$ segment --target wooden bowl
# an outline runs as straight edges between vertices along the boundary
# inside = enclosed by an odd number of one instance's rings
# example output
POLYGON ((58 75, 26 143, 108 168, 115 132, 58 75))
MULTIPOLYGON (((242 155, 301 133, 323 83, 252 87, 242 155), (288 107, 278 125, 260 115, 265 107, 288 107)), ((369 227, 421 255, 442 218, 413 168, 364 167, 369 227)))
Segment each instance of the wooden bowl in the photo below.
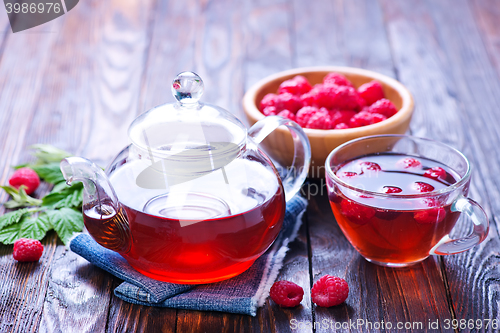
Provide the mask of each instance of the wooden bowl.
MULTIPOLYGON (((310 141, 312 152, 311 168, 309 173, 309 177, 318 178, 324 176, 324 165, 326 158, 331 151, 341 144, 356 138, 372 135, 383 134, 404 134, 408 129, 414 107, 413 99, 409 91, 399 82, 387 76, 375 72, 357 68, 330 66, 306 67, 283 71, 267 77, 254 84, 245 94, 243 100, 243 107, 248 120, 251 126, 265 117, 259 110, 260 101, 267 93, 277 93, 280 84, 284 81, 299 75, 306 77, 312 85, 322 82, 324 77, 331 72, 336 72, 344 75, 351 81, 355 88, 374 79, 380 82, 383 88, 386 98, 392 101, 399 111, 393 116, 381 122, 363 127, 345 129, 325 130, 303 128, 310 141)), ((268 136, 262 144, 269 155, 283 166, 290 166, 292 162, 294 153, 292 137, 285 127, 280 127, 268 136)))

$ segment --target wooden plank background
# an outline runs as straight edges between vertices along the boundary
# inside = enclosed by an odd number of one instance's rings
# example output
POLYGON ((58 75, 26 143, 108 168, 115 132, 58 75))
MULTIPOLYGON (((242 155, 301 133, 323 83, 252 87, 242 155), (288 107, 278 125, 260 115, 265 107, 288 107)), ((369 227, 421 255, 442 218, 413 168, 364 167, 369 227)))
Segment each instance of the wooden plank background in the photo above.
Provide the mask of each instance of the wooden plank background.
MULTIPOLYGON (((500 131, 500 3, 496 0, 424 0, 420 1, 360 0, 307 1, 301 0, 234 1, 83 0, 66 15, 39 27, 13 34, 4 11, 0 10, 0 182, 5 185, 12 172, 11 166, 29 160, 28 146, 35 143, 50 143, 76 154, 86 156, 105 166, 128 141, 126 134, 128 126, 137 115, 158 104, 173 101, 168 84, 177 73, 187 70, 198 72, 205 82, 204 102, 220 105, 243 119, 241 99, 245 91, 258 80, 270 74, 294 67, 320 65, 340 65, 360 67, 380 72, 402 81, 414 95, 416 107, 410 133, 448 143, 461 150, 471 161, 474 171, 470 195, 484 207, 492 221, 490 235, 484 243, 470 251, 442 258, 432 257, 411 269, 389 269, 368 264, 351 247, 336 224, 327 202, 323 181, 312 181, 304 190, 310 198, 310 205, 297 240, 292 243, 279 278, 294 281, 305 288, 305 296, 301 306, 293 309, 283 309, 268 300, 255 317, 219 313, 153 308, 128 304, 113 296, 113 290, 120 281, 67 250, 53 233, 44 239, 45 251, 40 263, 18 264, 11 259, 12 246, 0 246, 0 332, 346 332, 350 329, 332 329, 331 325, 352 320, 403 322, 492 319, 499 320, 500 266, 498 227, 500 212, 500 131), (310 287, 324 273, 340 276, 348 281, 351 292, 346 304, 328 309, 314 307, 310 298, 310 287), (292 331, 291 319, 303 325, 292 331), (331 324, 313 327, 312 322, 331 324)), ((470 221, 464 218, 455 231, 457 235, 470 231, 470 221)), ((391 330, 361 328, 363 332, 387 332, 391 330)), ((40 196, 49 189, 42 187, 35 193, 40 196)), ((431 332, 455 331, 442 328, 431 332)), ((2 191, 0 201, 8 198, 2 191)))

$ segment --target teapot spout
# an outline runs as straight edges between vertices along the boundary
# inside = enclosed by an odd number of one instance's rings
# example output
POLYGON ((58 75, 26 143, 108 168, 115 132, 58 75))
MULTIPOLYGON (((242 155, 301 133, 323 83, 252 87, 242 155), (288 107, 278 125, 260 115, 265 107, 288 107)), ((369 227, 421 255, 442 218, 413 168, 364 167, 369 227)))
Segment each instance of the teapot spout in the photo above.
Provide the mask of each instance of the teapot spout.
POLYGON ((74 182, 82 182, 84 187, 84 193, 82 210, 85 225, 88 231, 97 243, 106 248, 121 253, 125 253, 129 251, 131 243, 130 238, 130 229, 127 215, 125 210, 119 202, 114 190, 103 170, 87 159, 79 157, 69 157, 61 160, 60 167, 67 184, 70 185, 74 182))

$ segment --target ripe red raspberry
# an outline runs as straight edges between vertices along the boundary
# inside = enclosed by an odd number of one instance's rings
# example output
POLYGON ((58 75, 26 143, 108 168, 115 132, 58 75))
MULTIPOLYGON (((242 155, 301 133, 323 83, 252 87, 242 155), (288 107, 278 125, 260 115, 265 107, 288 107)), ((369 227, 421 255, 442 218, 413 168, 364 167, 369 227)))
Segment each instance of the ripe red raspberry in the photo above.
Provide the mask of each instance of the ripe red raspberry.
POLYGON ((388 118, 380 114, 365 112, 367 111, 362 111, 356 114, 350 119, 349 124, 350 127, 359 127, 374 124, 382 121, 388 118))
POLYGON ((428 192, 432 192, 435 188, 431 185, 427 183, 423 182, 415 182, 412 184, 412 188, 416 191, 422 193, 428 192))
POLYGON ((340 123, 336 125, 335 125, 334 129, 346 129, 351 128, 345 123, 340 123))
POLYGON ((396 111, 398 111, 394 105, 390 100, 384 98, 377 101, 370 106, 367 110, 367 111, 371 113, 384 115, 384 116, 388 118, 392 116, 398 112, 396 111))
MULTIPOLYGON (((317 84, 308 94, 313 95, 312 99, 312 104, 319 107, 324 107, 328 109, 357 110, 359 110, 359 103, 358 101, 359 97, 356 92, 354 88, 346 86, 342 86, 322 84, 317 84)), ((308 101, 309 104, 311 101, 308 101)))
POLYGON ((374 208, 369 207, 358 204, 356 202, 349 200, 343 200, 341 203, 341 210, 344 216, 348 218, 352 222, 361 225, 368 223, 371 218, 375 215, 376 211, 374 208))
POLYGON ((343 86, 353 87, 352 83, 343 75, 338 73, 333 72, 326 75, 323 80, 323 83, 326 84, 332 85, 343 86))
POLYGON ((288 110, 293 113, 295 113, 300 109, 301 109, 303 105, 301 101, 299 96, 296 96, 289 93, 279 94, 278 96, 280 103, 281 108, 278 108, 278 111, 287 110, 288 110))
POLYGON ((42 255, 44 247, 38 240, 22 238, 15 241, 13 251, 13 258, 18 261, 23 262, 27 262, 38 261, 42 255))
POLYGON ((358 97, 359 110, 362 110, 367 107, 367 103, 364 99, 359 96, 358 97))
POLYGON ((314 106, 315 104, 316 99, 314 93, 309 92, 300 96, 300 99, 304 107, 305 106, 314 106))
POLYGON ((364 161, 360 163, 360 164, 362 171, 370 170, 371 171, 380 171, 381 169, 381 168, 377 163, 366 161, 364 161))
POLYGON ((361 98, 365 101, 366 101, 366 105, 371 105, 375 102, 385 97, 382 86, 378 81, 374 80, 372 81, 364 84, 359 87, 357 91, 361 98))
POLYGON ((276 115, 277 113, 277 108, 274 106, 266 106, 262 111, 262 113, 266 116, 276 115))
POLYGON ((335 276, 325 275, 315 282, 311 290, 311 298, 314 303, 319 306, 324 307, 329 307, 338 305, 342 303, 347 299, 349 292, 349 288, 347 282, 343 279, 335 276))
POLYGON ((445 178, 446 180, 446 171, 440 167, 434 167, 430 169, 428 169, 424 172, 424 176, 432 179, 436 179, 440 178, 444 180, 445 178))
POLYGON ((383 186, 382 191, 382 193, 390 194, 393 193, 401 193, 402 191, 402 189, 398 187, 394 186, 383 186))
POLYGON ((305 128, 309 120, 315 113, 319 111, 320 110, 316 107, 310 106, 303 106, 296 114, 296 122, 301 126, 305 128))
POLYGON ((345 171, 341 173, 337 175, 340 177, 338 178, 352 178, 358 175, 356 172, 345 171))
POLYGON ((414 158, 408 157, 398 161, 396 164, 400 167, 407 169, 408 168, 419 168, 422 166, 421 162, 414 158))
POLYGON ((337 110, 333 111, 330 111, 330 116, 334 125, 334 127, 339 124, 341 123, 348 124, 350 120, 356 113, 355 111, 347 110, 342 110, 338 111, 337 110))
POLYGON ((260 103, 260 111, 262 111, 267 107, 272 106, 276 107, 277 110, 281 111, 282 107, 281 99, 280 99, 279 95, 271 93, 269 93, 263 97, 260 103))
POLYGON ((446 212, 444 208, 439 206, 441 205, 438 200, 431 198, 427 198, 423 200, 424 205, 433 208, 431 209, 419 210, 414 213, 414 218, 418 223, 423 224, 439 223, 439 222, 443 221, 446 215, 446 212))
POLYGON ((280 112, 277 115, 291 120, 294 121, 296 120, 296 115, 288 110, 284 110, 280 112))
POLYGON ((329 114, 327 110, 323 108, 310 117, 305 127, 307 128, 318 129, 331 129, 333 124, 329 114))
POLYGON ((24 167, 16 170, 9 180, 9 184, 17 189, 22 185, 26 185, 25 192, 28 194, 32 194, 36 190, 40 183, 40 179, 36 172, 30 168, 24 167))
POLYGON ((353 87, 345 86, 341 86, 336 89, 332 108, 336 108, 344 110, 354 110, 358 111, 362 108, 359 103, 359 95, 353 87))
POLYGON ((270 290, 270 297, 274 302, 282 307, 294 307, 300 304, 300 303, 303 298, 304 292, 303 288, 296 284, 292 282, 288 281, 278 281, 273 284, 270 290))
POLYGON ((281 83, 279 87, 278 92, 280 94, 286 93, 290 93, 294 95, 301 95, 306 93, 310 91, 312 87, 308 80, 304 77, 299 75, 292 78, 294 79, 287 80, 281 83))

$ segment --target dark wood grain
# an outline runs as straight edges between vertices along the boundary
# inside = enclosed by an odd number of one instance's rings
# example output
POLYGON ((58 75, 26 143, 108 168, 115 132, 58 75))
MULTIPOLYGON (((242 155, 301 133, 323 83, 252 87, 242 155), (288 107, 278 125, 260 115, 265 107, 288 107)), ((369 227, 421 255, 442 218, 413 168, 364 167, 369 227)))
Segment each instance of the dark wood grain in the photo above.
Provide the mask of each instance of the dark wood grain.
MULTIPOLYGON (((143 332, 141 333, 158 332, 165 333, 176 332, 176 310, 174 309, 140 306, 125 302, 115 297, 114 296, 111 300, 109 317, 106 332, 143 332)), ((118 286, 116 283, 114 287, 118 286)))
POLYGON ((195 59, 195 42, 196 36, 199 32, 200 20, 202 16, 201 2, 191 0, 189 1, 158 1, 152 14, 151 35, 146 62, 145 72, 143 78, 140 98, 139 113, 144 112, 158 105, 166 103, 172 103, 176 100, 172 95, 170 86, 172 81, 178 73, 185 71, 196 71, 195 59))
POLYGON ((495 0, 472 0, 470 5, 474 15, 475 20, 480 29, 480 33, 490 60, 492 64, 496 67, 497 75, 500 75, 500 30, 498 29, 498 25, 500 14, 500 7, 495 0))
MULTIPOLYGON (((389 33, 391 37, 393 50, 401 79, 415 94, 418 104, 412 126, 414 133, 448 143, 462 150, 475 167, 470 196, 480 202, 492 216, 497 216, 499 195, 497 183, 499 177, 492 177, 498 170, 498 155, 490 155, 499 146, 498 131, 491 126, 498 118, 496 111, 498 104, 493 96, 498 94, 498 81, 486 53, 466 2, 445 3, 440 2, 412 5, 385 2, 389 33), (488 82, 488 86, 476 79, 478 75, 488 82)), ((454 317, 459 320, 498 319, 498 307, 496 303, 498 282, 494 277, 498 275, 498 245, 497 222, 493 218, 489 236, 484 243, 467 252, 443 258, 446 277, 449 285, 454 317)), ((455 235, 463 235, 470 231, 470 221, 464 219, 457 225, 455 235)))
POLYGON ((286 1, 275 0, 273 1, 259 1, 255 4, 248 2, 244 2, 245 22, 244 20, 245 38, 245 61, 243 65, 244 77, 244 87, 245 91, 252 85, 261 79, 276 72, 293 67, 292 42, 290 27, 293 19, 291 11, 290 4, 286 1))
POLYGON ((448 23, 438 25, 443 47, 450 62, 454 64, 451 71, 456 83, 457 94, 466 112, 463 112, 466 124, 465 133, 470 144, 466 152, 471 159, 477 173, 472 194, 490 213, 491 221, 490 235, 486 241, 472 251, 446 258, 445 262, 450 283, 450 292, 454 302, 457 319, 500 319, 499 308, 497 300, 500 287, 497 277, 499 273, 499 261, 498 218, 500 211, 500 179, 497 175, 500 171, 500 156, 491 152, 497 151, 500 143, 500 134, 495 123, 500 120, 499 108, 500 82, 498 74, 488 55, 483 43, 471 42, 481 39, 480 31, 473 17, 469 3, 464 1, 452 2, 435 3, 432 12, 434 20, 448 23), (460 29, 451 29, 450 26, 460 26, 460 29))
POLYGON ((47 276, 48 282, 41 322, 38 332, 103 332, 106 326, 109 303, 112 293, 112 277, 94 266, 81 257, 68 250, 65 246, 57 246, 51 264, 51 269, 47 276))
POLYGON ((307 66, 321 66, 328 65, 360 67, 376 71, 391 77, 395 76, 387 35, 383 25, 381 9, 377 1, 357 0, 337 0, 324 3, 316 7, 305 1, 293 1, 294 8, 293 37, 294 65, 298 67, 307 66))
MULTIPOLYGON (((55 41, 55 33, 43 33, 43 29, 60 29, 61 22, 53 21, 42 27, 36 27, 29 33, 20 34, 13 38, 10 30, 5 33, 0 68, 0 88, 2 92, 0 96, 0 141, 2 145, 0 156, 1 183, 6 184, 8 178, 12 172, 11 166, 22 162, 27 138, 30 134, 29 130, 38 96, 41 92, 41 84, 44 66, 50 58, 50 50, 55 41), (15 50, 15 52, 8 52, 4 50, 15 50)), ((44 256, 41 262, 24 264, 18 263, 12 258, 12 246, 0 245, 0 279, 5 282, 0 285, 0 331, 11 332, 35 332, 39 324, 47 287, 47 277, 50 273, 53 256, 56 248, 54 237, 48 237, 44 242, 45 247, 44 256)), ((0 198, 3 202, 8 198, 2 190, 0 198)), ((0 215, 5 211, 2 205, 0 215)))
MULTIPOLYGON (((38 263, 17 264, 12 258, 12 246, 0 245, 0 332, 194 332, 392 332, 397 330, 364 326, 336 329, 335 324, 361 319, 373 323, 422 323, 424 328, 414 326, 403 331, 454 331, 441 325, 437 330, 427 329, 429 321, 452 319, 500 319, 498 301, 500 277, 498 227, 500 212, 500 131, 500 35, 498 27, 500 8, 496 0, 441 0, 437 1, 343 0, 310 2, 294 0, 252 1, 91 1, 82 1, 66 15, 41 26, 16 34, 12 34, 5 11, 0 11, 0 183, 5 185, 13 170, 10 166, 31 159, 27 147, 37 142, 50 143, 76 154, 91 158, 104 167, 128 142, 127 128, 136 115, 156 105, 173 101, 169 84, 177 73, 188 70, 196 71, 205 82, 204 102, 220 105, 242 119, 240 100, 243 94, 254 82, 270 74, 293 67, 323 65, 342 65, 366 68, 397 78, 409 88, 415 99, 416 109, 411 125, 411 133, 445 142, 463 151, 474 167, 470 195, 485 208, 492 221, 490 234, 484 243, 470 251, 440 259, 432 257, 410 269, 390 269, 372 265, 360 257, 341 233, 328 204, 324 184, 312 182, 306 190, 310 200, 306 220, 290 249, 278 278, 294 281, 304 287, 305 293, 301 306, 284 310, 269 299, 254 317, 233 314, 166 309, 133 305, 120 300, 111 294, 120 281, 67 250, 52 232, 44 239, 45 253, 38 263), (326 273, 347 279, 351 292, 346 304, 326 309, 311 305, 310 290, 312 283, 326 273)), ((470 230, 470 221, 462 218, 453 234, 462 235, 470 230)), ((41 197, 49 188, 44 185, 35 194, 41 197)), ((1 190, 0 200, 5 201, 8 196, 1 190)), ((499 330, 463 329, 472 332, 499 330)))
POLYGON ((446 290, 440 275, 440 268, 438 263, 434 258, 430 258, 420 264, 404 269, 394 269, 381 267, 367 262, 355 250, 343 235, 335 220, 329 205, 324 184, 321 183, 323 195, 316 195, 310 201, 308 218, 310 229, 310 240, 312 251, 312 271, 314 282, 326 274, 337 276, 345 279, 349 285, 349 296, 346 302, 333 308, 325 308, 315 307, 315 321, 318 325, 316 332, 328 332, 334 329, 341 332, 346 332, 354 327, 359 331, 384 331, 381 327, 382 321, 396 329, 398 324, 403 325, 413 325, 405 331, 412 332, 420 332, 427 328, 429 321, 441 320, 450 317, 446 296, 446 290))
MULTIPOLYGON (((33 119, 26 122, 26 130, 18 135, 11 134, 9 138, 24 138, 23 152, 27 159, 26 146, 33 143, 48 142, 76 154, 102 158, 100 164, 119 151, 127 142, 125 138, 126 128, 135 115, 143 62, 140 61, 147 43, 147 29, 151 3, 146 1, 131 7, 117 7, 109 2, 84 2, 71 11, 71 16, 54 22, 59 24, 57 34, 46 34, 55 40, 51 46, 51 56, 36 63, 43 75, 38 88, 31 91, 36 102, 31 108, 33 119)), ((47 332, 87 332, 102 331, 106 326, 111 288, 112 277, 99 270, 96 275, 95 269, 84 260, 69 252, 54 237, 46 240, 48 248, 57 248, 50 260, 50 271, 41 276, 40 291, 45 299, 42 309, 37 310, 42 316, 39 330, 47 332)), ((16 36, 12 41, 19 41, 16 36)), ((18 101, 26 102, 26 98, 18 101)))

